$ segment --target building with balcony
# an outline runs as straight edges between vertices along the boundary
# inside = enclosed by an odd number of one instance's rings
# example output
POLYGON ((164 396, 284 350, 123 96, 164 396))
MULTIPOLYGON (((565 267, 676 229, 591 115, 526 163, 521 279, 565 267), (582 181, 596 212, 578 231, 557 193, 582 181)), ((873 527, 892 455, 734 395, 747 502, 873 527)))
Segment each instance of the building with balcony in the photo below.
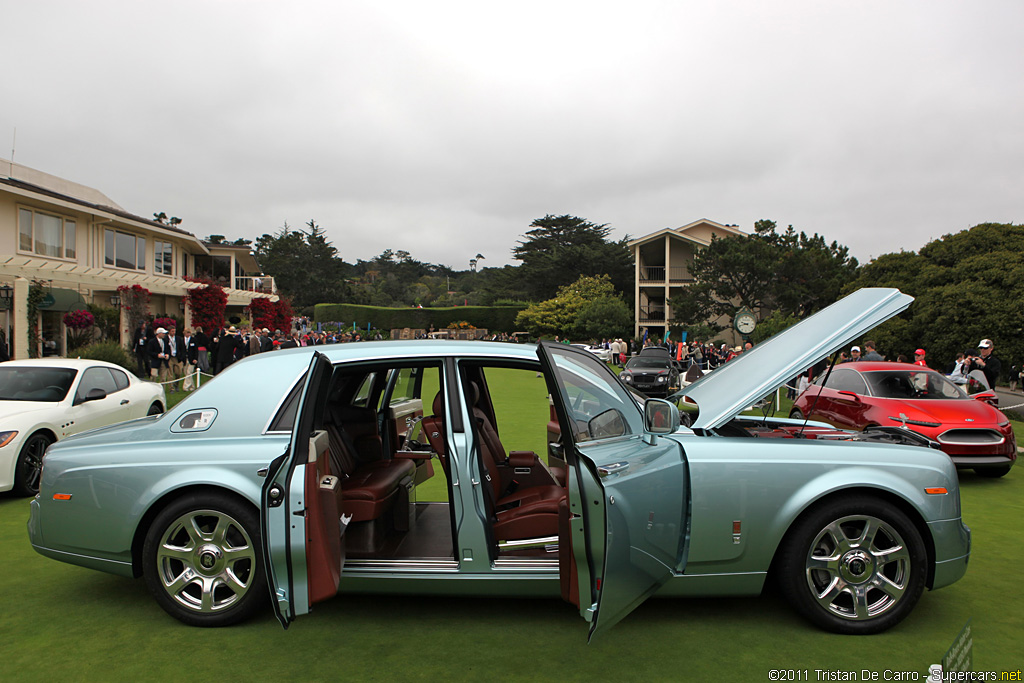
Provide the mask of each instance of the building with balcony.
MULTIPOLYGON (((191 314, 183 299, 189 289, 201 286, 185 277, 205 277, 220 284, 228 295, 228 311, 238 315, 255 298, 278 299, 273 278, 263 275, 249 247, 207 242, 176 226, 144 218, 128 212, 98 190, 5 160, 0 158, 0 319, 12 359, 30 357, 28 298, 32 286, 47 290, 36 322, 40 335, 38 354, 65 355, 67 346, 63 317, 66 312, 92 303, 107 306, 118 305, 118 286, 140 285, 151 291, 150 314, 180 317, 189 325, 191 314)), ((120 331, 123 344, 132 337, 122 310, 120 331)))
POLYGON ((688 269, 695 253, 709 244, 714 236, 719 238, 746 234, 735 225, 724 225, 705 218, 677 228, 666 228, 629 242, 635 265, 635 323, 634 336, 639 339, 647 332, 650 338, 662 339, 673 317, 669 300, 694 281, 688 269))

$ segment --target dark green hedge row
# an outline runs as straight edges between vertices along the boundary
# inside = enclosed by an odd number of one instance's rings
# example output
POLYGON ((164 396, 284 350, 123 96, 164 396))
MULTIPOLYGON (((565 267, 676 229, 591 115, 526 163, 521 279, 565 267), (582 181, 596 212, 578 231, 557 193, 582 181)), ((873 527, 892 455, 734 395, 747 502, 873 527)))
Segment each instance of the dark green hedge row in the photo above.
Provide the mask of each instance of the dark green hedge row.
POLYGON ((466 321, 478 328, 484 328, 492 332, 514 332, 516 315, 527 305, 486 307, 482 306, 466 306, 435 308, 390 308, 349 304, 317 304, 314 308, 314 322, 339 322, 343 325, 351 325, 354 321, 358 327, 365 330, 369 322, 374 329, 388 330, 398 328, 429 329, 432 324, 435 329, 447 328, 450 323, 466 321))

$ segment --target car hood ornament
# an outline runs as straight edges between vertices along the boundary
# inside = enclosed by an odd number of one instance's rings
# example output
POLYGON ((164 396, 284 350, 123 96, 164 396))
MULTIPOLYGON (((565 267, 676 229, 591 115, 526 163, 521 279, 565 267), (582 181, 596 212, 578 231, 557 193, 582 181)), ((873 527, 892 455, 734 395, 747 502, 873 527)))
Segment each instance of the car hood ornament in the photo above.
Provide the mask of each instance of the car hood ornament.
POLYGON ((790 380, 836 350, 848 345, 878 325, 905 310, 913 302, 914 298, 893 288, 863 288, 752 348, 675 394, 673 398, 686 397, 698 404, 699 415, 692 425, 693 429, 712 429, 720 426, 775 388, 790 380))

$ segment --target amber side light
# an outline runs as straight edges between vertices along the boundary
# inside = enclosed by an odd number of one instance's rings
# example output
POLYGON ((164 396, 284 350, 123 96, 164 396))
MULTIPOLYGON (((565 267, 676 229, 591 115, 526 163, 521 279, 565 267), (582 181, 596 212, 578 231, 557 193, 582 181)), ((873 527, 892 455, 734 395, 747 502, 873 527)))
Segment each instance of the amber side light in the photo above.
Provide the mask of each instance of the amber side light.
POLYGON ((930 495, 938 495, 947 494, 948 490, 944 487, 935 487, 931 488, 924 488, 925 492, 930 495))
POLYGON ((72 494, 58 493, 53 496, 53 500, 59 500, 66 501, 72 499, 72 494))

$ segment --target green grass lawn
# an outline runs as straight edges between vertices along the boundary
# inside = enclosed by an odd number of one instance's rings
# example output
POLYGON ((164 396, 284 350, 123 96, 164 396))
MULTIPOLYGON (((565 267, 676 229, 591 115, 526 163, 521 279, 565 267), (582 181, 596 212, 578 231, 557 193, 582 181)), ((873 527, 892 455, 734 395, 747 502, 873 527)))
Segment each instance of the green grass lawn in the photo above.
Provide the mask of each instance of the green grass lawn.
MULTIPOLYGON (((316 607, 285 632, 268 612, 251 622, 225 629, 189 629, 166 615, 149 596, 143 582, 116 577, 46 559, 32 551, 27 538, 28 501, 0 494, 0 594, 4 599, 0 628, 4 680, 347 680, 767 681, 769 669, 809 669, 809 681, 818 680, 814 670, 924 671, 940 659, 969 618, 973 625, 975 670, 1016 670, 1022 666, 1021 638, 1024 633, 1024 598, 1018 584, 1024 553, 1024 469, 1017 468, 1000 480, 989 480, 961 472, 964 519, 973 529, 974 551, 967 576, 953 586, 925 595, 909 618, 886 634, 863 637, 836 636, 819 631, 798 618, 776 594, 744 599, 649 600, 610 632, 587 645, 585 623, 570 605, 554 600, 356 596, 343 595, 316 607)), ((546 405, 535 402, 544 382, 532 374, 515 377, 517 396, 505 396, 496 407, 508 426, 501 427, 503 440, 543 452, 546 405), (511 419, 524 420, 521 433, 511 419)))

